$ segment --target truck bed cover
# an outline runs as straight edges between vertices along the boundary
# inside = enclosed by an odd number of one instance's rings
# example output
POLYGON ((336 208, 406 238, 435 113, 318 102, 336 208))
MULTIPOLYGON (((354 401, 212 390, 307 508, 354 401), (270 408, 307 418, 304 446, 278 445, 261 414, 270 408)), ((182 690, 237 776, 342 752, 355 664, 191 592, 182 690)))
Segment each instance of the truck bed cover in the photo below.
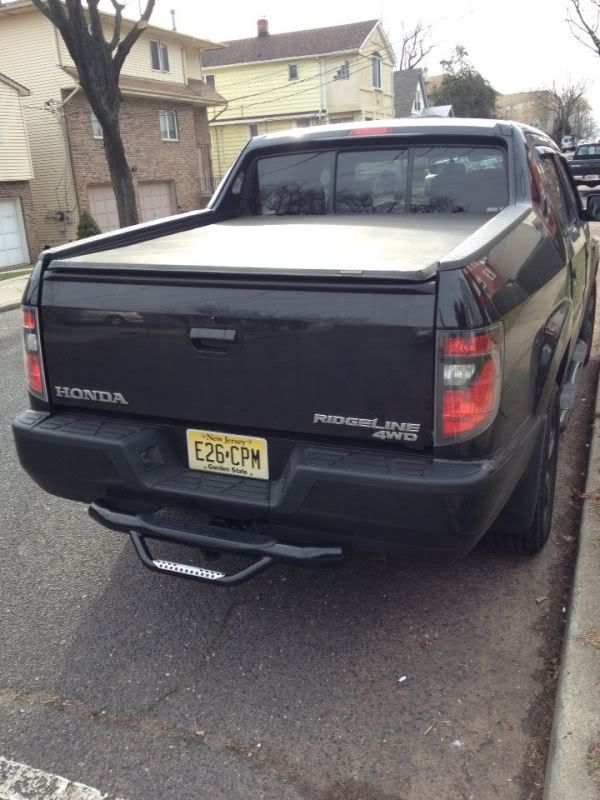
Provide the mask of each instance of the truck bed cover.
POLYGON ((483 214, 411 214, 376 216, 355 215, 278 217, 262 216, 237 218, 112 249, 52 261, 50 269, 65 267, 137 271, 212 272, 222 273, 235 272, 259 274, 327 276, 353 274, 365 277, 396 278, 407 280, 426 280, 435 275, 440 261, 464 245, 483 226, 496 230, 507 210, 493 217, 483 214))

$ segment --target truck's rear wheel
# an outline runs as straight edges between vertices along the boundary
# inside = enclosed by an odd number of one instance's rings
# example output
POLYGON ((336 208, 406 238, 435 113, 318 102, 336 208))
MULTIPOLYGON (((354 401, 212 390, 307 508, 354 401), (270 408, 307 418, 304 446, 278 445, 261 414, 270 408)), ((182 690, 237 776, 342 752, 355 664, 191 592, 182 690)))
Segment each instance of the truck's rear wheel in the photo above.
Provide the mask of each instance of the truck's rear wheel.
POLYGON ((531 504, 535 509, 532 523, 526 530, 493 531, 490 535, 492 542, 497 549, 507 552, 525 555, 532 555, 541 551, 550 535, 554 502, 558 459, 558 447, 560 431, 559 389, 555 388, 548 408, 544 438, 541 474, 537 483, 537 494, 531 496, 531 504))

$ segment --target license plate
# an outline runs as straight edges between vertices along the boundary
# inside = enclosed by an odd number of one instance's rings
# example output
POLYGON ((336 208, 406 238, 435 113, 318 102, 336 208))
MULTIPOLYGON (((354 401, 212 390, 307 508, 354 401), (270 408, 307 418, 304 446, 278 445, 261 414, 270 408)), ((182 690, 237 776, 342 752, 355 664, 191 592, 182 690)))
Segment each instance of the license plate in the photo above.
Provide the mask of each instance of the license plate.
POLYGON ((187 434, 188 457, 190 469, 257 479, 269 480, 267 443, 266 439, 247 436, 227 434, 218 432, 188 429, 187 434))
POLYGON ((600 176, 596 174, 592 175, 587 175, 583 176, 583 179, 586 180, 600 180, 600 176))

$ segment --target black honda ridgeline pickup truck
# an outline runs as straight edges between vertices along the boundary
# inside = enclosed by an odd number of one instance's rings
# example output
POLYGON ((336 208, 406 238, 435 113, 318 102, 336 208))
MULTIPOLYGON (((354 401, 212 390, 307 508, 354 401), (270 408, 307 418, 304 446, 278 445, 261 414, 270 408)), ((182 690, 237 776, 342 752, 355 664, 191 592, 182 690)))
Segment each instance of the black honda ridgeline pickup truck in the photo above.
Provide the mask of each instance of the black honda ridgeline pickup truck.
POLYGON ((600 219, 600 195, 591 195, 585 211, 557 146, 542 132, 514 123, 484 120, 407 119, 306 128, 251 139, 205 209, 121 230, 43 252, 24 295, 23 330, 31 408, 14 420, 15 442, 23 468, 47 492, 90 504, 90 514, 106 527, 127 533, 148 568, 224 586, 242 581, 279 560, 310 565, 333 562, 351 549, 462 555, 487 535, 501 548, 528 555, 540 550, 550 534, 559 436, 573 406, 578 372, 588 358, 594 323, 598 253, 587 219, 600 219), (199 547, 211 562, 207 567, 159 559, 150 552, 155 540, 199 547), (221 553, 242 554, 242 567, 231 572, 209 557, 221 553))

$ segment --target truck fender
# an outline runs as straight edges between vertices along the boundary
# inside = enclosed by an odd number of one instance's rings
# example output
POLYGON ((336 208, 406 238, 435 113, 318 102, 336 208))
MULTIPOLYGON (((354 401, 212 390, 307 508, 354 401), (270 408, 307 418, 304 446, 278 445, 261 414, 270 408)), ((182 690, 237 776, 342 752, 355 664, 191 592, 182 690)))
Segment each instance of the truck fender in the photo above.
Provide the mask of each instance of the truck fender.
POLYGON ((492 526, 492 530, 502 531, 509 530, 527 530, 532 524, 535 511, 535 503, 531 503, 531 498, 537 496, 538 489, 542 474, 544 451, 544 441, 547 421, 540 427, 530 461, 506 504, 492 526))
POLYGON ((568 360, 569 344, 567 326, 571 302, 566 298, 550 315, 540 333, 540 341, 537 347, 532 348, 532 355, 531 374, 535 376, 534 389, 533 413, 537 415, 545 414, 547 404, 554 382, 560 381, 564 358, 568 360))

